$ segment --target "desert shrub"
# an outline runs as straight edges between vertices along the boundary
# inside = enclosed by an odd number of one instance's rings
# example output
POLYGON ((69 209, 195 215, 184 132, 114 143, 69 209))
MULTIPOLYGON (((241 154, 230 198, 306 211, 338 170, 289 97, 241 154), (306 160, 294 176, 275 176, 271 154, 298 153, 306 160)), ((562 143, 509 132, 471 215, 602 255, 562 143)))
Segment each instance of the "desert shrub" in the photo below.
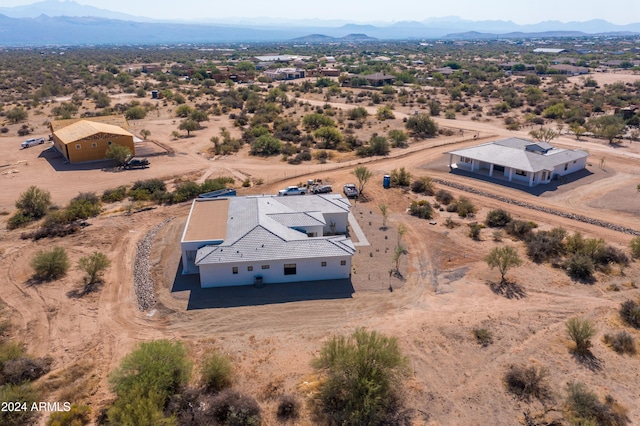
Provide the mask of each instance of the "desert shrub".
POLYGON ((542 401, 548 399, 551 393, 547 383, 548 372, 544 367, 528 366, 514 366, 509 368, 504 377, 504 381, 508 391, 515 395, 522 400, 529 401, 534 398, 542 401))
POLYGON ((409 186, 410 184, 411 175, 410 172, 406 171, 404 167, 398 169, 393 169, 390 175, 390 182, 391 186, 395 187, 402 186, 409 186))
POLYGON ((90 255, 81 257, 78 261, 77 268, 86 273, 85 282, 88 286, 94 284, 100 280, 103 273, 109 267, 111 263, 105 254, 101 252, 94 252, 90 255))
POLYGON ((435 200, 444 205, 448 205, 449 204, 454 200, 453 194, 447 190, 441 189, 435 195, 435 200))
POLYGON ((130 148, 124 145, 112 144, 107 149, 105 153, 105 158, 114 160, 119 166, 123 166, 126 162, 128 158, 132 155, 130 148))
POLYGON ((203 362, 201 374, 201 380, 206 390, 210 392, 218 392, 231 386, 233 374, 233 367, 228 357, 220 353, 214 352, 203 362))
POLYGON ((485 220, 485 224, 489 227, 505 227, 512 219, 510 213, 502 209, 496 209, 489 211, 487 215, 485 220))
POLYGON ((47 421, 46 426, 81 426, 91 424, 91 410, 89 406, 72 404, 69 411, 55 412, 52 413, 47 421))
POLYGON ((464 197, 460 197, 457 203, 457 214, 461 217, 466 217, 474 214, 477 210, 477 209, 468 198, 464 197))
POLYGON ((146 393, 137 386, 128 390, 118 398, 106 413, 108 421, 104 423, 111 425, 159 426, 178 426, 175 417, 166 417, 162 409, 164 402, 162 397, 157 392, 153 391, 146 393))
POLYGON ((147 396, 156 395, 162 407, 168 397, 174 394, 187 383, 191 368, 191 364, 188 359, 186 350, 180 342, 173 342, 164 339, 142 343, 132 352, 125 357, 118 368, 110 375, 110 381, 116 394, 122 399, 127 395, 140 395, 147 396))
POLYGON ((150 180, 136 181, 129 191, 128 196, 134 201, 145 201, 153 199, 154 200, 161 201, 167 196, 166 185, 163 180, 157 179, 148 179, 150 180))
POLYGON ((122 201, 126 197, 127 187, 125 186, 119 186, 112 189, 108 189, 104 191, 101 197, 101 201, 107 203, 112 203, 122 201))
POLYGON ((62 247, 55 247, 50 250, 42 250, 37 252, 30 262, 31 267, 34 269, 34 278, 38 280, 51 281, 63 277, 67 272, 70 265, 67 253, 62 247))
POLYGON ((621 318, 624 322, 633 327, 640 330, 640 305, 635 301, 629 299, 623 302, 620 307, 619 312, 621 318))
POLYGON ((94 193, 80 193, 71 200, 65 211, 65 215, 68 221, 72 221, 80 219, 87 219, 99 215, 102 210, 101 199, 94 193))
POLYGON ((623 426, 629 424, 629 420, 626 414, 626 410, 618 404, 615 401, 611 396, 607 396, 604 403, 600 402, 598 396, 587 388, 583 383, 575 382, 570 382, 567 387, 568 394, 566 404, 569 420, 573 425, 623 426))
POLYGON ((211 411, 214 419, 222 426, 259 426, 261 422, 261 410, 256 400, 252 397, 240 393, 231 389, 226 389, 218 394, 211 402, 211 411))
POLYGON ((18 211, 8 219, 7 224, 7 229, 11 230, 23 227, 30 223, 33 219, 22 212, 18 211))
POLYGON ((286 394, 279 397, 276 414, 279 421, 283 421, 294 420, 298 418, 300 409, 300 404, 296 398, 292 395, 286 394))
POLYGON ((587 353, 591 346, 591 338, 595 335, 596 331, 592 323, 586 320, 574 317, 568 320, 565 325, 567 335, 575 344, 575 352, 580 354, 587 353))
POLYGON ((457 201, 453 200, 452 202, 447 205, 446 206, 446 211, 452 213, 456 213, 458 209, 458 206, 457 201))
POLYGON ((411 190, 416 193, 424 194, 430 196, 435 195, 435 189, 433 179, 427 176, 419 178, 411 183, 411 190))
POLYGON ((636 259, 640 258, 640 237, 635 237, 630 241, 630 246, 631 254, 634 259, 636 259))
POLYGON ((526 240, 527 254, 534 262, 542 262, 552 257, 561 255, 564 248, 563 241, 567 232, 562 228, 555 228, 550 231, 540 231, 535 233, 531 233, 526 240))
POLYGON ((475 328, 471 331, 476 340, 478 344, 480 344, 483 348, 493 343, 493 333, 489 330, 485 328, 475 328))
POLYGON ((484 227, 484 225, 476 223, 475 223, 467 225, 469 226, 469 231, 468 236, 474 240, 476 241, 480 241, 480 235, 481 231, 484 227))
POLYGON ((594 262, 590 257, 583 254, 576 253, 572 255, 564 261, 564 266, 569 276, 577 280, 588 280, 592 278, 595 268, 594 262))
POLYGON ((50 367, 52 360, 48 358, 33 359, 29 357, 23 356, 19 358, 8 360, 2 364, 1 384, 7 384, 5 383, 16 385, 35 380, 42 376, 50 371, 50 367))
POLYGON ((169 203, 180 203, 197 197, 201 193, 202 193, 200 185, 192 181, 185 181, 177 184, 174 191, 171 194, 168 200, 169 203))
POLYGON ((358 329, 349 337, 335 337, 324 344, 319 356, 314 360, 314 366, 325 373, 326 379, 322 382, 316 402, 319 413, 330 424, 347 424, 354 425, 377 424, 408 424, 403 412, 399 385, 406 368, 407 360, 402 354, 396 339, 362 329, 358 329))
POLYGON ((607 334, 604 335, 604 340, 605 344, 609 345, 613 350, 620 354, 625 354, 634 355, 636 352, 636 348, 634 339, 632 335, 625 331, 621 331, 613 335, 607 334))
POLYGON ((597 264, 602 265, 606 265, 614 263, 621 265, 626 265, 629 263, 629 259, 625 253, 621 250, 617 248, 610 245, 606 245, 601 249, 595 252, 593 261, 597 264))
POLYGON ((583 251, 585 243, 584 242, 584 238, 581 233, 577 232, 572 235, 566 237, 565 245, 566 249, 569 253, 578 253, 583 251))
POLYGON ((0 342, 0 371, 4 368, 5 363, 11 361, 16 360, 24 356, 25 352, 24 345, 20 343, 11 341, 4 342, 0 342))
POLYGON ((503 232, 500 230, 494 230, 492 234, 493 241, 498 242, 502 241, 503 237, 503 232))
POLYGON ((505 228, 506 232, 516 238, 521 239, 525 239, 537 225, 533 222, 529 221, 515 220, 511 220, 505 228))
POLYGON ((227 186, 235 183, 235 179, 228 177, 220 177, 212 179, 206 179, 204 183, 200 187, 200 192, 203 193, 209 192, 226 188, 227 186))
POLYGON ((31 186, 26 191, 21 194, 15 204, 16 208, 25 216, 30 218, 33 220, 41 218, 46 214, 47 210, 51 204, 51 197, 49 191, 41 189, 35 186, 31 186))
POLYGON ((433 216, 433 210, 430 204, 424 200, 418 201, 412 201, 409 207, 409 214, 413 216, 423 219, 431 219, 433 216))
POLYGON ((0 424, 4 426, 23 426, 35 424, 39 411, 30 409, 31 405, 41 400, 37 393, 30 384, 24 384, 22 385, 6 385, 0 387, 0 404, 6 402, 19 402, 28 408, 25 410, 0 410, 0 424))

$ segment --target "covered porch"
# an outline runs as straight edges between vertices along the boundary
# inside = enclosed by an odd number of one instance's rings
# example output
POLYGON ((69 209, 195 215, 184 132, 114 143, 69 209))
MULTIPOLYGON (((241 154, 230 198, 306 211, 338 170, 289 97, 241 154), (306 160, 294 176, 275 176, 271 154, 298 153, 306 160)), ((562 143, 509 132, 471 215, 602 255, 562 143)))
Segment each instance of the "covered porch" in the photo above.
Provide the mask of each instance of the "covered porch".
POLYGON ((526 171, 507 166, 495 164, 467 157, 449 154, 449 170, 458 169, 478 174, 499 180, 509 182, 514 182, 527 185, 532 188, 535 185, 549 183, 553 177, 552 171, 548 170, 534 171, 526 171))

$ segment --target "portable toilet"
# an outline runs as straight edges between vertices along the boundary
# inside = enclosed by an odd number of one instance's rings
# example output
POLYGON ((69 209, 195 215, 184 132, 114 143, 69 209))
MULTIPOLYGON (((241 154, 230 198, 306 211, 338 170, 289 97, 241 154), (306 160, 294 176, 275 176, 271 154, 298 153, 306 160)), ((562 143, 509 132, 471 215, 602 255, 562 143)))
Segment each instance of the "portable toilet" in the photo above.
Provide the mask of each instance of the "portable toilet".
POLYGON ((383 187, 386 189, 390 188, 390 179, 391 181, 390 175, 384 175, 383 180, 383 187))
POLYGON ((159 99, 159 91, 157 90, 153 90, 151 91, 152 99, 159 99))

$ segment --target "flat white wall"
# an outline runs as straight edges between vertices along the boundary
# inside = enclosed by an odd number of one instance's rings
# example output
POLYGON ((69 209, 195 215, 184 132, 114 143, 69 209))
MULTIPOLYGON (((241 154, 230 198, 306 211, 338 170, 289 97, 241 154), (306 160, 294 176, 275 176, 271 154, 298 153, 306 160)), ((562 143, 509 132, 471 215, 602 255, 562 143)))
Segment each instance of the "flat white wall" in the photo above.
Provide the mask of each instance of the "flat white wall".
POLYGON ((326 224, 324 228, 324 234, 330 233, 330 223, 333 222, 336 224, 336 233, 344 233, 347 231, 348 217, 348 212, 341 212, 339 213, 325 213, 324 216, 326 224))
POLYGON ((255 262, 246 262, 234 264, 210 264, 200 265, 200 283, 202 288, 249 285, 254 285, 256 276, 262 276, 264 284, 320 280, 341 279, 349 278, 351 271, 351 255, 337 257, 271 261, 255 262), (284 264, 291 264, 296 263, 296 275, 284 275, 284 264), (233 266, 238 267, 238 274, 233 274, 233 266), (269 269, 262 269, 262 265, 269 265, 269 269), (328 264, 323 267, 320 263, 324 261, 328 264), (253 271, 248 271, 249 266, 253 267, 253 271), (344 260, 345 266, 339 263, 344 260))
POLYGON ((583 169, 586 167, 587 157, 575 161, 575 164, 572 160, 568 163, 567 170, 564 170, 565 163, 555 167, 553 174, 561 176, 567 175, 583 169))

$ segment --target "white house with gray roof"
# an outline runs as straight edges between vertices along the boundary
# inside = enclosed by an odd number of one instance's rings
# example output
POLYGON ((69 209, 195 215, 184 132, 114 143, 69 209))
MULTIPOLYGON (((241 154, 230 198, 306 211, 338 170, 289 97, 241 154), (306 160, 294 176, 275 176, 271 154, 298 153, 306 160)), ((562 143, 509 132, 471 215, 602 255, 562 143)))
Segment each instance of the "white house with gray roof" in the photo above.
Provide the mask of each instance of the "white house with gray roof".
POLYGON ((573 173, 585 168, 589 154, 582 150, 570 150, 554 147, 548 143, 538 142, 517 138, 509 138, 471 147, 448 152, 450 169, 459 169, 508 180, 509 182, 516 181, 532 186, 548 183, 553 179, 573 173))
POLYGON ((293 197, 253 196, 194 200, 181 241, 183 274, 200 274, 201 288, 321 280, 344 279, 351 277, 351 258, 355 251, 353 244, 346 235, 350 202, 339 194, 325 194, 293 197))

